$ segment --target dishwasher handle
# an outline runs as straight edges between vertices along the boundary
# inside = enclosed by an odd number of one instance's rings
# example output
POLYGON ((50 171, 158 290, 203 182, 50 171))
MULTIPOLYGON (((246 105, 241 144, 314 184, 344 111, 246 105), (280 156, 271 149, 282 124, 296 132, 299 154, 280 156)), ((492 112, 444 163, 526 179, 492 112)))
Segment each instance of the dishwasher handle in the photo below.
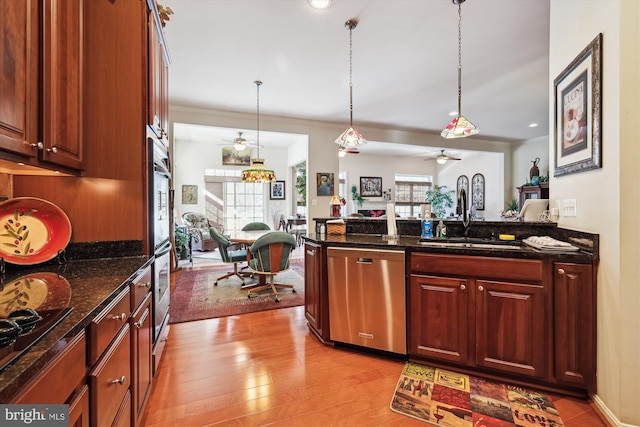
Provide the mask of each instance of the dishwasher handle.
POLYGON ((359 264, 372 264, 373 261, 372 258, 366 258, 358 257, 356 263, 359 264))

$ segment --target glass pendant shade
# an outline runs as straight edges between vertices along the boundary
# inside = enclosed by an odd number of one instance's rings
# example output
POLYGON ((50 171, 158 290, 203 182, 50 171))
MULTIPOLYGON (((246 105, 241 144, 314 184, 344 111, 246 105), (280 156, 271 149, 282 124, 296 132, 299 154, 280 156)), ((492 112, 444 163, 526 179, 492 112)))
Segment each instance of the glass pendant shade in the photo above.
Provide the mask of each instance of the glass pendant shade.
POLYGON ((241 174, 241 182, 258 183, 275 182, 276 180, 275 171, 267 169, 264 165, 264 159, 259 158, 255 158, 251 160, 251 167, 242 171, 241 174))
POLYGON ((259 120, 260 116, 259 109, 259 88, 262 83, 261 81, 255 81, 257 89, 257 138, 256 142, 257 146, 257 157, 251 159, 251 167, 242 171, 241 174, 241 182, 258 183, 276 182, 275 171, 268 169, 264 166, 264 159, 260 158, 259 149, 260 151, 260 124, 259 120))
POLYGON ((467 120, 464 116, 458 115, 453 119, 441 133, 441 136, 448 139, 465 137, 477 134, 479 133, 478 129, 472 123, 467 120))
POLYGON ((236 151, 243 151, 246 147, 246 145, 241 143, 235 143, 233 146, 236 151))
POLYGON ((365 138, 354 128, 350 127, 341 134, 335 141, 335 143, 340 145, 343 147, 356 147, 367 142, 365 138))
POLYGON ((447 159, 443 157, 438 157, 436 160, 438 164, 445 164, 447 161, 447 159))

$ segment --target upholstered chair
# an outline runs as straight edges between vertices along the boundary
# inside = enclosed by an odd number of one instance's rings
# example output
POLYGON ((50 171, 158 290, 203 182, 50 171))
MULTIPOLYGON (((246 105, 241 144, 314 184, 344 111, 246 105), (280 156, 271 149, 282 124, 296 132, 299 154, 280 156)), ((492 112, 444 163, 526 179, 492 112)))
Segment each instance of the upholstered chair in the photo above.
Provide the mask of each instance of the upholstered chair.
POLYGON ((216 242, 212 237, 209 230, 212 228, 206 216, 202 214, 193 212, 187 212, 182 215, 183 220, 187 226, 189 232, 193 238, 192 246, 192 250, 205 251, 213 251, 216 247, 216 242))
POLYGON ((258 238, 250 247, 250 256, 249 267, 255 274, 265 276, 266 284, 249 288, 248 293, 249 298, 254 293, 270 288, 275 296, 275 301, 279 303, 277 288, 290 288, 295 293, 294 285, 290 284, 275 283, 275 275, 290 269, 290 257, 292 252, 296 246, 296 238, 287 232, 275 231, 266 234, 258 238))
POLYGON ((218 277, 214 283, 216 287, 219 281, 234 276, 238 277, 242 281, 242 285, 245 284, 243 275, 238 270, 238 264, 247 261, 247 248, 239 248, 233 245, 226 236, 221 233, 215 228, 211 227, 209 232, 218 247, 223 263, 233 263, 233 271, 229 271, 225 275, 218 277))

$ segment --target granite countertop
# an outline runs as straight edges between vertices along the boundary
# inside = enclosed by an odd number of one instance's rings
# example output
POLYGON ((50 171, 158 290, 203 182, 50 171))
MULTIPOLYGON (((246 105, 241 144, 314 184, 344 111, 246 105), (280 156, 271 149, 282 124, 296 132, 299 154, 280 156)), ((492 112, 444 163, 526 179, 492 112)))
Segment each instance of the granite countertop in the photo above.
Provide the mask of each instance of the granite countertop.
POLYGON ((134 256, 132 257, 110 258, 70 261, 63 265, 53 264, 14 268, 7 272, 0 283, 5 286, 20 278, 41 273, 55 273, 61 279, 60 283, 66 286, 65 281, 69 284, 71 294, 68 305, 73 310, 41 340, 0 372, 0 403, 5 403, 50 361, 65 348, 67 343, 85 329, 94 317, 116 296, 129 285, 130 279, 136 277, 139 271, 149 265, 153 258, 149 256, 134 256))

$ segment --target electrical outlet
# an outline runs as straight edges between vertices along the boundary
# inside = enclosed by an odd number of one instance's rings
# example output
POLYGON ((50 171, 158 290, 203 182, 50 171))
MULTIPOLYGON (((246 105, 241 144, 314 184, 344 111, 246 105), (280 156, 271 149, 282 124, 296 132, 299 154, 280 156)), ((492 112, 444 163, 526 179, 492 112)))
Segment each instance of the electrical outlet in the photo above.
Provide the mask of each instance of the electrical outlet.
POLYGON ((566 199, 562 200, 562 216, 567 217, 575 217, 577 216, 577 212, 576 199, 566 199))
POLYGON ((312 202, 312 206, 317 206, 317 199, 312 199, 311 202, 312 202))

